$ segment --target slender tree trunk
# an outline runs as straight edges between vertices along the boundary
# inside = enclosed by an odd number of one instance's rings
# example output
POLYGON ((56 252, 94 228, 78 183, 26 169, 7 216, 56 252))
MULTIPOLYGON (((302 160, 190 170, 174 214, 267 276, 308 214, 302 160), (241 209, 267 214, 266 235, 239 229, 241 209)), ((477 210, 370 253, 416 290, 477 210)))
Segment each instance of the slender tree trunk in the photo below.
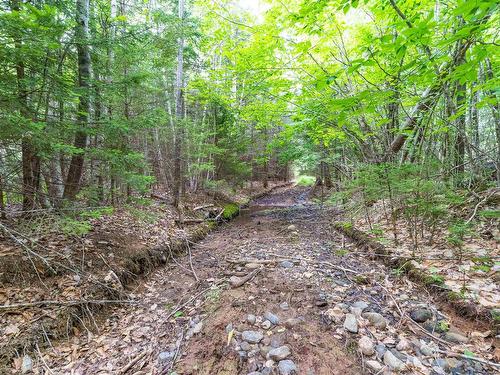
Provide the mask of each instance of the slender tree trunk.
MULTIPOLYGON (((465 108, 464 108, 466 101, 466 84, 457 83, 456 102, 456 110, 460 112, 460 114, 457 118, 455 124, 456 124, 456 128, 455 159, 455 171, 461 180, 460 175, 464 173, 465 169, 465 155, 466 133, 466 127, 465 108)), ((458 62, 458 65, 464 64, 465 60, 464 55, 458 62)))
POLYGON ((398 135, 391 144, 385 156, 384 160, 390 160, 392 156, 399 152, 403 146, 408 137, 408 133, 415 130, 419 123, 422 113, 430 109, 435 101, 437 96, 439 96, 441 88, 441 84, 436 84, 425 91, 419 101, 413 108, 403 127, 403 133, 398 135))
POLYGON ((181 34, 178 39, 177 62, 175 89, 175 100, 176 106, 175 110, 176 118, 176 135, 174 145, 174 162, 173 185, 173 203, 175 207, 179 207, 183 181, 181 168, 182 164, 182 145, 184 134, 184 125, 182 124, 182 120, 184 112, 183 105, 183 68, 184 58, 183 54, 184 46, 183 26, 184 12, 184 0, 178 0, 178 16, 181 26, 181 34))
POLYGON ((3 163, 4 163, 1 150, 0 151, 0 219, 4 220, 6 219, 5 200, 4 191, 3 172, 2 174, 3 167, 3 163))
MULTIPOLYGON (((496 172, 497 186, 500 186, 500 102, 496 93, 492 89, 487 93, 491 98, 495 99, 494 104, 489 104, 493 114, 497 147, 496 152, 496 161, 495 159, 496 167, 496 172)), ((491 80, 494 76, 493 70, 489 59, 485 59, 486 71, 487 78, 491 80)))
POLYGON ((477 106, 478 98, 478 92, 474 90, 474 85, 472 85, 471 88, 469 107, 469 125, 471 137, 471 144, 469 147, 469 156, 471 160, 471 167, 476 174, 480 165, 479 160, 481 156, 480 151, 480 143, 479 122, 477 106))
MULTIPOLYGON (((24 135, 21 142, 22 164, 22 182, 23 211, 28 211, 33 209, 35 205, 35 191, 33 175, 33 162, 36 156, 34 147, 31 140, 28 135, 24 135)), ((26 122, 31 121, 31 116, 28 104, 28 94, 25 82, 25 65, 21 55, 22 42, 20 38, 16 38, 14 42, 15 48, 17 52, 16 60, 17 96, 18 96, 19 108, 19 112, 26 122)), ((16 12, 20 11, 21 0, 12 0, 11 9, 16 12)))
POLYGON ((78 56, 78 73, 79 77, 78 82, 80 91, 79 95, 78 116, 78 124, 79 128, 75 133, 74 147, 79 151, 72 156, 67 176, 63 197, 67 199, 74 199, 80 187, 80 181, 83 173, 84 161, 84 151, 87 146, 87 135, 86 130, 88 124, 90 108, 90 94, 89 90, 90 70, 91 62, 89 48, 89 15, 90 7, 89 0, 76 0, 76 28, 75 32, 78 56))

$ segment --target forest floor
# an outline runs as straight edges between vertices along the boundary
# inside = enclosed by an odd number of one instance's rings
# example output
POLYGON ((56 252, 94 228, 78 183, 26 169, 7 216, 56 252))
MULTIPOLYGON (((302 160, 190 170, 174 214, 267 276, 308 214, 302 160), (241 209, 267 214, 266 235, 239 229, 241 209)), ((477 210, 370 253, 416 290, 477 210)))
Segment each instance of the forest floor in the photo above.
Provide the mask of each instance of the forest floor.
MULTIPOLYGON (((354 227, 362 230, 375 240, 385 245, 386 249, 396 256, 414 259, 413 265, 419 269, 425 271, 449 290, 466 300, 473 301, 477 308, 483 310, 485 315, 491 316, 490 311, 500 306, 500 228, 498 224, 498 219, 477 218, 477 226, 466 235, 460 248, 453 248, 447 241, 447 230, 437 230, 432 233, 419 228, 422 232, 416 244, 411 236, 412 228, 406 220, 400 219, 393 224, 388 219, 387 205, 379 201, 370 208, 370 217, 359 215, 354 221, 354 227)), ((472 205, 466 205, 466 210, 459 216, 463 216, 465 221, 470 215, 472 205)), ((489 204, 483 204, 482 209, 495 209, 498 205, 497 201, 489 204)), ((491 192, 496 192, 496 197, 500 196, 500 189, 490 189, 491 192)))
POLYGON ((17 358, 14 365, 19 367, 24 353, 41 349, 57 338, 66 338, 87 327, 98 328, 95 318, 102 309, 124 301, 130 303, 131 288, 142 278, 188 249, 191 244, 203 238, 217 222, 224 221, 237 213, 239 207, 253 198, 284 184, 271 182, 269 188, 263 188, 261 184, 251 184, 237 191, 228 188, 188 195, 184 199, 181 218, 161 193, 150 197, 136 198, 117 207, 77 208, 57 214, 47 210, 38 210, 29 216, 22 216, 16 207, 9 207, 8 220, 0 221, 0 337, 0 375, 11 369, 12 358, 17 358))
MULTIPOLYGON (((498 372, 498 345, 487 325, 466 320, 420 286, 388 268, 333 229, 332 224, 343 219, 341 212, 334 208, 313 204, 308 200, 309 188, 289 187, 280 189, 253 202, 249 209, 230 223, 219 227, 182 256, 153 273, 133 291, 133 304, 109 309, 96 324, 100 330, 85 329, 66 340, 52 341, 50 347, 33 356, 32 371, 39 374, 251 374, 379 374, 400 371, 413 374, 490 374, 498 372)), ((16 364, 18 372, 24 362, 20 357, 16 364)))

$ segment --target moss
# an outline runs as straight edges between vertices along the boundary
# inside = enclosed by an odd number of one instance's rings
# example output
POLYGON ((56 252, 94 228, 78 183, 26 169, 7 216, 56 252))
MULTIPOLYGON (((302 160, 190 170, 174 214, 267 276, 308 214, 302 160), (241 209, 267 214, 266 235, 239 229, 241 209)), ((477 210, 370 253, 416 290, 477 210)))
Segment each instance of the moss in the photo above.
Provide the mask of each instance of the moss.
POLYGON ((222 215, 224 219, 228 220, 238 215, 239 211, 239 207, 237 204, 233 203, 229 203, 224 206, 224 210, 223 215, 222 215))

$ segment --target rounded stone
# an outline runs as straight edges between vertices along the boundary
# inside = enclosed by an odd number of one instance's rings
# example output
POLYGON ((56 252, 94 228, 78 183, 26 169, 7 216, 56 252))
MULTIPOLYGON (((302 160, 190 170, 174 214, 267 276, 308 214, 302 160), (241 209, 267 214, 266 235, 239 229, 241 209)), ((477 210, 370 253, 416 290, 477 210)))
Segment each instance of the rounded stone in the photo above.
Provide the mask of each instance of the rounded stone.
POLYGON ((358 343, 358 347, 361 353, 366 356, 370 356, 374 354, 375 352, 374 344, 372 340, 367 336, 363 336, 359 339, 358 343))
POLYGON ((422 323, 432 318, 432 311, 426 308, 417 308, 410 312, 410 315, 411 319, 415 321, 415 322, 422 323))
POLYGON ((268 354, 268 358, 273 360, 276 361, 280 361, 286 359, 291 353, 290 348, 285 345, 280 347, 270 350, 268 354))
POLYGON ((278 367, 279 373, 281 375, 290 375, 297 374, 298 369, 294 362, 291 360, 282 360, 278 363, 278 367))
POLYGON ((355 315, 351 314, 346 314, 345 320, 343 326, 346 330, 352 333, 357 333, 358 331, 358 324, 355 315))
POLYGON ((243 331, 242 334, 242 338, 243 340, 248 342, 249 343, 258 343, 262 340, 263 336, 264 335, 260 332, 256 331, 243 331))

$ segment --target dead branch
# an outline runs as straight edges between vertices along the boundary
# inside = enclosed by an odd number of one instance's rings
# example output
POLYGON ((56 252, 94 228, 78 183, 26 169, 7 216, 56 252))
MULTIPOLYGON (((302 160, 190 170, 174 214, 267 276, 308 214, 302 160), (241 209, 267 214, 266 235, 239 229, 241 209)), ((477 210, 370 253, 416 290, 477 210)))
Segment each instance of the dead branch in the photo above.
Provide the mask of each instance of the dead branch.
POLYGON ((202 210, 207 208, 214 207, 214 205, 212 202, 211 204, 207 204, 195 207, 194 209, 193 207, 193 211, 195 211, 202 210))
POLYGON ((420 332, 428 336, 438 342, 449 347, 450 345, 450 343, 436 336, 429 332, 419 324, 411 319, 410 317, 406 316, 405 315, 406 320, 411 323, 416 327, 418 328, 420 332))
POLYGON ((224 279, 201 291, 192 296, 192 297, 185 302, 181 304, 180 303, 169 313, 165 319, 167 321, 176 313, 182 309, 201 295, 210 290, 213 286, 217 286, 225 282, 225 279, 224 279))
POLYGON ((478 202, 474 208, 473 212, 466 222, 464 223, 467 224, 468 224, 473 220, 477 213, 479 207, 491 197, 495 192, 495 190, 492 190, 489 194, 485 196, 482 200, 478 202))
POLYGON ((0 310, 7 310, 27 308, 32 307, 53 305, 64 306, 70 306, 91 304, 95 304, 99 305, 106 304, 137 304, 137 301, 129 300, 75 300, 65 301, 48 300, 44 301, 39 301, 27 303, 16 303, 8 305, 0 305, 0 310))
POLYGON ((220 212, 215 218, 215 219, 213 220, 217 222, 220 218, 224 212, 225 211, 224 207, 220 212))
POLYGON ((198 282, 200 281, 194 269, 194 267, 192 261, 192 257, 191 248, 188 241, 187 242, 187 237, 186 240, 186 245, 188 250, 189 262, 192 273, 197 283, 198 282))
POLYGON ((261 264, 274 264, 278 262, 278 260, 269 260, 251 259, 225 259, 226 262, 234 264, 246 264, 250 263, 261 264))
POLYGON ((164 203, 170 204, 171 202, 170 200, 159 195, 152 193, 151 194, 151 198, 152 198, 162 201, 164 203))
POLYGON ((206 220, 202 219, 191 219, 187 218, 189 219, 177 219, 174 221, 178 224, 189 224, 202 223, 206 220))
POLYGON ((256 269, 247 275, 243 277, 232 276, 229 280, 229 284, 230 284, 232 288, 237 288, 245 284, 245 283, 249 281, 257 275, 263 268, 263 267, 256 269))
POLYGON ((497 369, 500 369, 500 364, 483 359, 453 352, 446 351, 438 349, 434 350, 439 353, 444 354, 449 357, 456 357, 468 360, 476 361, 477 362, 491 366, 497 369))
POLYGON ((122 367, 119 371, 120 374, 124 374, 129 370, 138 362, 143 358, 150 352, 148 351, 143 351, 143 352, 133 358, 129 363, 122 367))

